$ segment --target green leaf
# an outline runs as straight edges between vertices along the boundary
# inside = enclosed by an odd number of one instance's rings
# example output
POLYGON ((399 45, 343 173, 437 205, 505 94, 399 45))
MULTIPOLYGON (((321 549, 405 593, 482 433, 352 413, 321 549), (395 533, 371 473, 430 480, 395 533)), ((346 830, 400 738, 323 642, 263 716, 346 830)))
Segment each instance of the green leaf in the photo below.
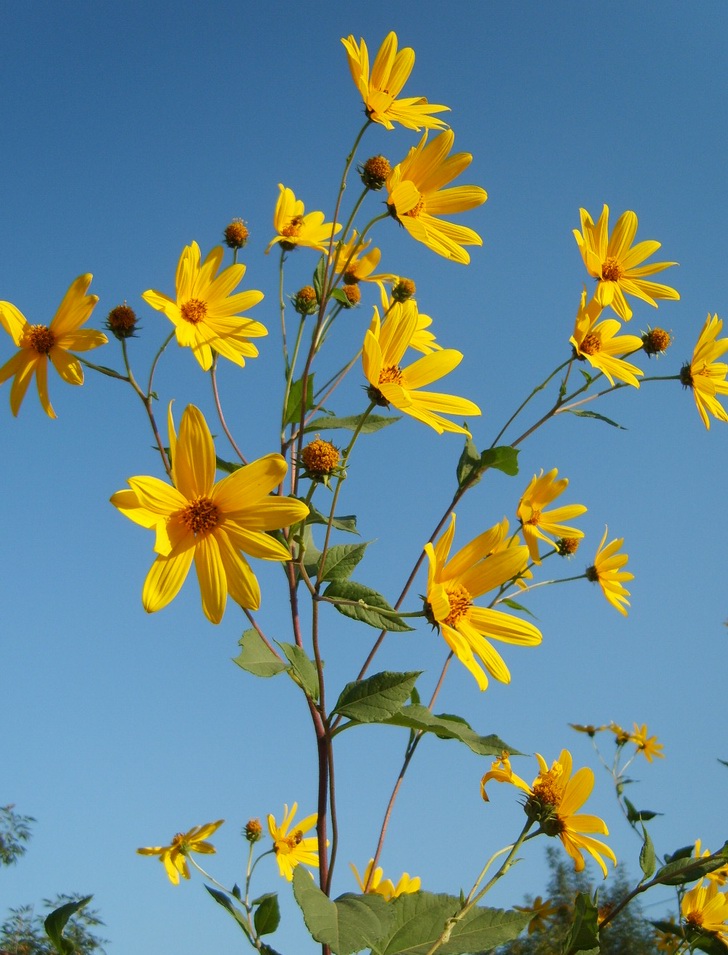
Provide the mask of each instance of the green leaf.
POLYGON ((621 430, 628 430, 616 422, 598 413, 591 411, 567 409, 564 409, 577 416, 600 420, 612 426, 621 430))
MULTIPOLYGON (((341 429, 352 431, 356 430, 361 420, 361 415, 357 416, 340 417, 332 416, 315 418, 304 426, 304 433, 324 430, 341 429)), ((367 434, 376 432, 400 420, 400 416, 369 415, 360 430, 360 434, 367 434)))
POLYGON ((278 928, 280 921, 280 911, 278 901, 277 893, 269 893, 256 900, 259 903, 254 913, 253 919, 256 932, 260 936, 274 933, 278 928))
POLYGON ((351 682, 345 686, 333 710, 359 723, 381 722, 399 712, 414 689, 414 684, 422 671, 405 672, 401 673, 384 671, 359 682, 351 682))
POLYGON ((424 732, 431 732, 443 739, 455 739, 465 743, 475 754, 489 756, 500 756, 504 750, 513 755, 521 755, 519 751, 507 744, 496 735, 480 736, 462 718, 447 714, 434 715, 424 706, 412 704, 404 708, 384 722, 390 725, 400 726, 424 732))
MULTIPOLYGON (((291 384, 284 420, 285 425, 298 423, 301 419, 302 415, 301 411, 303 391, 303 379, 298 379, 291 384)), ((307 378, 305 410, 309 411, 313 406, 315 388, 314 383, 314 374, 310 373, 307 378)))
POLYGON ((646 879, 650 879, 654 873, 656 868, 656 857, 653 844, 646 827, 642 825, 643 838, 644 840, 639 859, 643 874, 646 879))
POLYGON ((243 465, 238 462, 229 462, 224 460, 218 456, 216 456, 216 468, 229 474, 233 473, 241 468, 243 465))
POLYGON ((75 947, 72 942, 63 936, 63 931, 70 918, 90 902, 93 896, 89 895, 79 900, 65 903, 51 912, 44 921, 45 930, 47 935, 57 952, 61 955, 74 955, 75 947))
POLYGON ((455 924, 451 932, 449 941, 444 944, 440 950, 443 955, 464 955, 475 952, 490 952, 493 948, 516 938, 529 921, 529 914, 515 911, 476 907, 455 924))
POLYGON ((290 663, 289 672, 294 679, 304 690, 309 699, 319 700, 319 681, 315 663, 308 657, 303 649, 294 644, 284 643, 277 643, 290 663))
POLYGON ((351 307, 351 304, 345 293, 342 289, 337 287, 331 291, 331 298, 348 308, 351 307))
POLYGON ((573 955, 578 952, 599 953, 600 949, 599 943, 598 910, 596 899, 592 899, 586 893, 579 893, 576 897, 575 901, 573 922, 563 944, 563 955, 573 955))
POLYGON ((627 818, 630 823, 639 822, 649 821, 657 816, 664 814, 646 810, 637 810, 631 802, 626 797, 622 797, 627 811, 627 818))
POLYGON ((465 446, 459 460, 456 473, 459 487, 473 486, 478 483, 486 469, 497 469, 510 476, 518 475, 518 450, 508 446, 504 446, 488 449, 479 455, 475 445, 471 438, 466 438, 465 446))
POLYGON ((475 485, 480 480, 482 468, 481 463, 481 458, 471 437, 467 435, 464 447, 457 465, 456 474, 459 488, 475 485))
POLYGON ((333 955, 349 955, 373 947, 376 942, 388 929, 393 917, 390 907, 382 897, 375 894, 365 895, 346 894, 332 902, 316 885, 310 873, 301 866, 296 866, 293 875, 293 894, 302 911, 307 929, 315 940, 330 947, 333 955))
POLYGON ((238 656, 233 658, 234 662, 243 669, 257 676, 264 677, 271 677, 287 669, 286 664, 275 655, 253 628, 244 632, 239 642, 242 651, 238 656))
POLYGON ((500 446, 484 451, 481 456, 481 467, 496 469, 510 476, 515 476, 519 473, 518 460, 519 450, 508 446, 500 446))
POLYGON ((335 545, 327 551, 323 567, 318 579, 322 581, 343 580, 348 579, 357 565, 364 556, 368 543, 364 542, 359 544, 347 545, 335 545))
POLYGON ((536 619, 535 614, 526 607, 518 602, 509 598, 505 598, 497 603, 503 604, 511 609, 528 614, 530 616, 534 619, 536 619))
POLYGON ((322 255, 319 260, 312 276, 313 286, 316 292, 317 297, 320 302, 326 271, 326 256, 322 255))
POLYGON ((245 914, 233 904, 227 894, 223 892, 205 885, 205 887, 209 894, 233 917, 249 940, 252 938, 245 914))
POLYGON ((333 580, 324 593, 325 597, 350 601, 355 603, 334 603, 335 608, 345 616, 365 623, 380 630, 388 630, 394 632, 407 632, 412 630, 392 608, 381 594, 365 586, 350 580, 333 580))
MULTIPOLYGON (((347 515, 339 517, 335 516, 331 522, 332 528, 356 534, 358 534, 356 526, 356 515, 347 515)), ((328 517, 322 514, 309 504, 309 514, 306 520, 306 524, 319 524, 328 525, 329 521, 328 517)))
POLYGON ((677 858, 673 855, 672 860, 658 870, 652 880, 667 885, 680 885, 698 880, 708 873, 728 864, 728 843, 727 841, 719 851, 709 856, 700 858, 677 858))
POLYGON ((718 757, 718 762, 728 767, 728 761, 723 760, 719 758, 718 757))

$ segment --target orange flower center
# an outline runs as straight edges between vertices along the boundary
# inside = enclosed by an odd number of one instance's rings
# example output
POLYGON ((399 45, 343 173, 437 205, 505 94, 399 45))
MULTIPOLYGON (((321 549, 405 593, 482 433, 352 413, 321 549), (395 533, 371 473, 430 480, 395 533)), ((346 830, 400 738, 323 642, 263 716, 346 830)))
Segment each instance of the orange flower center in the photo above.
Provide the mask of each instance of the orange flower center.
POLYGON ((300 829, 295 831, 288 836, 278 840, 276 840, 275 847, 276 853, 291 854, 303 840, 303 833, 300 829))
POLYGON ((33 350, 42 355, 48 355, 51 349, 55 344, 55 337, 53 333, 47 326, 41 325, 33 325, 25 330, 22 342, 22 346, 33 350))
POLYGON ((460 584, 458 584, 446 590, 450 607, 450 611, 447 617, 443 622, 447 625, 455 628, 462 617, 466 615, 468 610, 472 605, 472 597, 468 590, 460 584))
POLYGON ((185 839, 185 834, 181 833, 177 833, 172 840, 170 846, 171 848, 176 849, 184 856, 188 852, 189 846, 185 839))
POLYGON ((533 786, 533 795, 543 804, 547 804, 553 807, 558 807, 563 799, 564 789, 560 781, 562 774, 562 766, 557 761, 548 772, 540 774, 533 786))
POLYGON ((420 216, 425 210, 425 198, 421 196, 417 203, 412 209, 405 213, 408 217, 416 218, 420 216))
POLYGON ((580 350, 583 354, 592 355, 600 351, 601 347, 601 336, 597 333, 591 332, 586 335, 580 347, 580 350))
POLYGON ((209 533, 220 523, 221 517, 217 506, 208 498, 203 495, 190 502, 180 513, 180 520, 197 536, 209 533))
POLYGON ((402 380, 402 371, 399 365, 390 365, 381 370, 379 378, 379 384, 388 383, 392 383, 401 384, 402 380))
POLYGON ((535 526, 539 524, 541 517, 541 510, 537 510, 533 509, 531 517, 524 523, 535 526))
POLYGON ((281 235, 287 238, 293 238, 299 236, 303 220, 302 215, 292 217, 290 222, 281 231, 281 235))
POLYGON ((618 282, 623 276, 625 271, 617 258, 613 256, 609 256, 605 260, 602 267, 602 280, 607 281, 613 281, 618 282))
POLYGON ((207 313, 207 307, 206 303, 198 299, 191 299, 185 303, 179 308, 183 319, 191 324, 195 325, 204 320, 207 313))

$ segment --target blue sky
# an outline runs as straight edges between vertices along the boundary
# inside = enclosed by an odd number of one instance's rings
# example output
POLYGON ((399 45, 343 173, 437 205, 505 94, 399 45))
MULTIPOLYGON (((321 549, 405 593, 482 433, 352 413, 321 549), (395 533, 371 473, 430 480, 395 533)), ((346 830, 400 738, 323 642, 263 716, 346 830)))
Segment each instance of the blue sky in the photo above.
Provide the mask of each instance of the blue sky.
MULTIPOLYGON (((73 277, 94 272, 95 328, 124 299, 138 309, 143 329, 132 358, 141 371, 167 332, 166 320, 139 299, 148 287, 172 294, 178 253, 194 238, 207 251, 233 216, 243 216, 251 230, 244 287, 267 292, 253 315, 272 330, 259 359, 221 374, 222 397, 251 457, 275 449, 277 384, 277 255, 265 256, 279 181, 329 217, 344 157, 362 121, 340 37, 365 36, 372 52, 391 28, 418 56, 407 91, 450 106, 457 147, 474 155, 464 179, 488 189, 488 203, 461 219, 485 238, 466 269, 443 261, 385 221, 375 235, 384 267, 416 279, 420 309, 434 317, 438 340, 466 354, 451 387, 482 405, 473 438, 484 448, 525 394, 565 357, 585 273, 572 234, 580 209, 637 212, 640 238, 662 241, 659 257, 681 263, 667 274, 682 301, 635 308, 630 333, 659 323, 674 334, 674 346, 649 372, 673 375, 690 355, 707 312, 728 312, 725 169, 726 9, 723 2, 627 4, 463 2, 446 19, 440 5, 308 3, 190 3, 35 3, 2 11, 3 174, 0 180, 0 294, 36 323, 48 321, 73 277)), ((242 878, 241 825, 296 800, 305 812, 314 811, 313 740, 292 687, 255 681, 230 663, 245 623, 232 607, 217 629, 203 620, 193 579, 168 609, 147 617, 139 598, 152 553, 150 536, 120 517, 107 500, 131 475, 158 473, 140 405, 116 383, 90 374, 81 390, 50 379, 57 421, 45 417, 31 389, 16 421, 0 388, 4 514, 0 800, 38 818, 28 856, 0 874, 0 910, 63 891, 94 892, 114 953, 236 951, 236 929, 194 883, 172 889, 159 866, 133 852, 201 822, 224 817, 214 869, 223 882, 242 878)), ((439 706, 527 751, 553 759, 564 745, 593 766, 589 741, 567 729, 567 722, 645 722, 665 745, 665 761, 635 763, 634 803, 666 813, 651 828, 658 850, 668 852, 699 837, 712 848, 727 838, 721 822, 728 759, 721 708, 726 676, 725 515, 726 428, 716 421, 708 434, 677 381, 613 395, 599 409, 627 430, 564 415, 523 446, 518 478, 492 474, 459 507, 457 546, 508 514, 533 473, 554 467, 570 479, 569 500, 586 504, 585 543, 567 570, 578 574, 591 560, 605 526, 624 539, 634 576, 630 617, 623 619, 587 583, 536 591, 528 604, 545 636, 539 649, 505 651, 514 681, 480 694, 464 669, 452 667, 439 706)), ((485 858, 522 823, 515 799, 502 792, 485 808, 477 790, 487 763, 444 741, 430 740, 409 773, 382 860, 388 874, 417 873, 432 891, 454 891, 474 877, 485 858)), ((393 598, 449 496, 461 440, 405 421, 362 442, 344 496, 372 547, 357 576, 393 598)), ((340 859, 366 864, 404 744, 400 734, 374 728, 343 736, 338 763, 346 831, 340 859)), ((426 670, 423 686, 432 686, 444 658, 444 643, 426 627, 385 643, 380 668, 426 670)), ((188 352, 172 348, 157 378, 162 408, 171 397, 211 410, 209 385, 188 352)), ((333 687, 352 678, 374 634, 331 615, 325 655, 333 687)), ((593 810, 608 819, 611 845, 635 875, 638 849, 598 772, 593 810)), ((543 849, 533 844, 497 905, 543 889, 543 849)), ((266 626, 285 640, 285 600, 276 568, 261 568, 266 626)), ((332 345, 337 357, 357 349, 370 318, 373 295, 344 318, 332 345)), ((368 132, 361 156, 382 152, 395 162, 418 137, 377 127, 368 132)), ((309 281, 316 256, 302 251, 288 260, 287 292, 309 281)), ((303 951, 297 912, 288 905, 277 949, 303 951)), ((342 415, 360 411, 360 381, 355 374, 335 406, 342 415)), ((258 889, 288 891, 270 863, 258 889)), ((343 863, 336 890, 353 888, 343 863)), ((13 353, 8 338, 0 344, 0 363, 13 353)), ((112 345, 98 360, 120 364, 112 345)))

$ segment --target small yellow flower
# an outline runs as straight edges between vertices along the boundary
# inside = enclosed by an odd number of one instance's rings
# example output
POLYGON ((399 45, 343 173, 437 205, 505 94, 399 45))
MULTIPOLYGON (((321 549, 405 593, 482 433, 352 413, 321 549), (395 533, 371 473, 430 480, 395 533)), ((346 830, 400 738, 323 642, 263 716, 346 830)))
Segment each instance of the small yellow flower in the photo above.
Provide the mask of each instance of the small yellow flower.
POLYGON ((642 338, 632 335, 617 335, 621 327, 619 322, 613 319, 597 321, 603 309, 594 298, 587 304, 586 300, 587 294, 585 288, 582 293, 581 302, 570 341, 578 358, 587 361, 596 369, 604 374, 613 386, 615 378, 639 388, 637 377, 644 374, 640 368, 617 356, 640 350, 642 346, 642 338))
POLYGON ((454 144, 454 134, 449 129, 428 142, 426 132, 417 146, 411 148, 406 158, 393 169, 386 183, 388 192, 387 205, 389 212, 409 233, 412 237, 443 257, 465 264, 469 263, 470 257, 463 246, 470 245, 482 246, 482 239, 474 230, 438 217, 470 210, 487 201, 487 192, 480 187, 471 185, 443 188, 468 167, 473 159, 470 153, 449 154, 454 144))
POLYGON ((631 734, 613 721, 609 724, 608 729, 615 735, 615 742, 618 747, 621 747, 627 744, 631 739, 631 734))
POLYGON ((175 885, 179 884, 180 876, 189 880, 190 875, 186 857, 192 852, 203 854, 215 854, 215 848, 206 840, 223 824, 224 820, 214 822, 195 827, 185 833, 178 833, 168 846, 140 848, 136 851, 143 855, 156 855, 163 864, 169 879, 175 885))
POLYGON ((395 122, 411 130, 441 128, 446 124, 431 114, 450 110, 446 106, 430 104, 422 97, 397 98, 409 77, 415 63, 415 54, 412 48, 397 50, 398 38, 394 32, 390 32, 385 38, 378 52, 370 73, 368 48, 363 38, 358 45, 353 35, 341 39, 346 51, 352 78, 360 93, 369 119, 391 130, 395 122))
MULTIPOLYGON (((382 281, 378 281, 380 292, 382 311, 385 320, 391 308, 397 303, 403 303, 409 300, 415 301, 413 297, 416 290, 414 282, 408 279, 390 275, 389 279, 392 283, 391 298, 387 292, 386 287, 382 281)), ((437 343, 435 335, 430 330, 433 321, 431 317, 419 311, 417 306, 417 322, 409 344, 411 348, 423 354, 428 354, 434 351, 442 350, 442 346, 437 343)))
POLYGON ((656 299, 678 300, 680 296, 676 290, 668 286, 645 280, 645 276, 654 274, 678 263, 672 262, 661 262, 639 265, 660 248, 660 243, 653 241, 644 241, 632 246, 637 231, 638 219, 633 211, 626 211, 618 220, 610 237, 608 225, 609 209, 605 204, 596 226, 586 209, 580 209, 581 231, 573 230, 580 251, 587 270, 597 281, 595 297, 600 306, 612 308, 622 320, 629 321, 633 314, 625 298, 626 293, 657 307, 656 299))
POLYGON ((728 363, 715 361, 728 350, 728 338, 717 339, 723 324, 716 314, 707 318, 695 347, 691 362, 683 366, 680 373, 680 379, 683 386, 691 388, 698 412, 707 429, 711 428, 708 412, 719 421, 728 422, 728 412, 718 400, 717 394, 728 395, 728 363))
POLYGON ((47 375, 49 363, 53 366, 63 380, 72 385, 83 385, 84 375, 80 362, 72 352, 88 351, 106 343, 108 339, 101 331, 80 328, 88 319, 98 300, 98 296, 85 294, 93 277, 90 273, 78 277, 69 288, 49 325, 29 324, 24 315, 10 302, 0 301, 0 323, 12 338, 19 351, 0 368, 0 383, 14 377, 10 392, 11 413, 16 417, 34 374, 42 407, 50 418, 57 418, 49 399, 47 375))
POLYGON ((336 250, 335 261, 335 273, 343 275, 344 284, 355 284, 362 281, 373 281, 388 280, 394 277, 387 275, 373 275, 374 271, 378 267, 381 257, 381 252, 377 247, 371 248, 371 240, 362 241, 355 230, 351 238, 345 243, 341 243, 336 250))
MULTIPOLYGON (((706 874, 706 878, 715 882, 721 887, 728 882, 728 864, 727 864, 706 874)), ((702 842, 698 838, 695 843, 695 849, 694 854, 696 858, 704 858, 710 856, 711 852, 706 849, 702 850, 702 842)))
POLYGON ((274 843, 274 850, 280 874, 288 880, 292 882, 293 870, 300 863, 315 867, 319 866, 318 841, 316 836, 306 837, 306 833, 317 826, 318 813, 311 814, 294 825, 294 819, 298 806, 295 802, 290 810, 285 804, 282 823, 278 825, 273 815, 269 814, 267 818, 269 831, 274 843))
POLYGON ((240 263, 230 265, 217 274, 224 256, 223 246, 214 247, 202 262, 199 245, 195 241, 182 250, 176 273, 176 299, 155 290, 148 290, 141 296, 151 307, 163 313, 174 325, 177 342, 182 347, 189 347, 204 371, 211 369, 213 351, 242 367, 246 358, 257 357, 258 349, 249 339, 268 335, 265 326, 239 314, 257 305, 264 297, 262 291, 252 290, 231 294, 244 278, 246 266, 240 263))
POLYGON ((701 881, 695 887, 684 894, 681 903, 681 914, 687 928, 713 934, 728 946, 728 894, 720 892, 716 881, 701 881))
POLYGON ((278 234, 273 238, 266 249, 267 254, 276 242, 287 252, 299 247, 307 247, 327 253, 331 237, 340 231, 341 226, 324 222, 325 216, 321 210, 305 214, 304 203, 296 198, 292 190, 279 183, 279 195, 274 214, 274 228, 278 234))
POLYGON ((639 725, 633 722, 633 731, 630 735, 630 741, 635 744, 638 752, 643 754, 648 762, 652 762, 654 758, 664 758, 663 745, 657 741, 657 736, 648 736, 647 724, 639 725))
POLYGON ((546 474, 542 471, 538 476, 534 475, 520 500, 517 510, 517 516, 521 524, 525 542, 528 547, 531 560, 540 565, 539 547, 538 540, 544 541, 553 547, 557 547, 552 538, 583 538, 584 532, 561 522, 580 516, 588 510, 584 505, 565 505, 547 512, 546 507, 565 491, 569 483, 567 478, 557 479, 558 469, 553 469, 546 474))
POLYGON ((514 906, 515 910, 531 916, 528 925, 528 934, 542 933, 546 930, 548 922, 559 910, 559 906, 554 904, 550 899, 543 900, 541 896, 536 896, 530 905, 522 906, 514 906))
POLYGON ((630 606, 629 599, 630 593, 624 586, 624 581, 634 580, 634 574, 623 569, 628 562, 628 555, 619 552, 624 543, 624 539, 614 539, 605 547, 608 528, 606 528, 597 551, 594 562, 586 571, 586 576, 588 580, 599 584, 608 602, 623 615, 627 616, 626 607, 630 606))
POLYGON ((421 886, 421 877, 410 877, 408 873, 403 873, 396 885, 389 879, 382 880, 383 872, 382 867, 377 867, 372 874, 374 860, 370 859, 361 877, 356 867, 351 863, 350 866, 362 893, 377 894, 389 901, 403 894, 410 894, 419 891, 421 886))

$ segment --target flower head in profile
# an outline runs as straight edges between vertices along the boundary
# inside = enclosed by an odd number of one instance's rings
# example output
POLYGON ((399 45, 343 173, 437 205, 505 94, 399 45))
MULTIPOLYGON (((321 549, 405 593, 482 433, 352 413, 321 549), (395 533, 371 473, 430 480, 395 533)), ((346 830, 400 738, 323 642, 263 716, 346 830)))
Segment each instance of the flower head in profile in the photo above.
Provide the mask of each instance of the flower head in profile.
POLYGON ((697 933, 709 933, 728 946, 728 894, 719 891, 718 883, 714 880, 701 880, 695 887, 684 894, 681 903, 681 915, 688 930, 692 930, 697 933))
POLYGON ((630 741, 635 744, 638 753, 644 755, 648 762, 652 762, 654 758, 664 758, 663 748, 663 744, 659 743, 656 735, 649 736, 646 724, 639 725, 633 722, 633 730, 630 736, 630 741))
POLYGON ((342 275, 345 284, 355 284, 359 282, 389 280, 393 276, 373 274, 378 266, 381 258, 381 251, 375 247, 371 248, 371 240, 362 240, 354 229, 350 239, 337 247, 335 258, 335 272, 342 275))
POLYGON ((279 826, 272 814, 267 817, 269 832, 273 840, 273 847, 280 874, 288 880, 292 882, 293 870, 300 863, 315 867, 319 866, 318 841, 316 835, 306 837, 306 833, 315 828, 318 817, 316 813, 308 816, 296 823, 294 821, 298 806, 295 802, 289 812, 288 805, 284 806, 283 820, 279 826))
POLYGON ((569 726, 578 732, 584 733, 588 735, 592 738, 599 732, 606 730, 609 726, 605 725, 596 726, 591 724, 574 724, 570 723, 569 726))
MULTIPOLYGON (((707 873, 705 877, 709 880, 715 881, 720 888, 728 882, 728 863, 707 873)), ((707 849, 703 849, 701 840, 697 839, 695 843, 694 856, 699 859, 709 857, 712 853, 707 849)))
POLYGON ((728 413, 716 395, 728 395, 728 364, 716 360, 728 351, 728 338, 718 339, 723 324, 716 314, 707 318, 696 344, 691 362, 684 365, 680 373, 681 383, 692 390, 697 409, 706 428, 710 428, 709 413, 719 421, 728 422, 728 413))
POLYGON ((222 246, 213 248, 203 262, 198 244, 193 242, 183 249, 176 270, 176 294, 174 299, 156 290, 148 290, 141 296, 153 308, 165 314, 174 326, 177 342, 182 347, 189 347, 203 370, 210 370, 213 351, 240 366, 244 366, 246 358, 257 357, 258 349, 249 339, 267 336, 268 332, 264 325, 240 314, 259 303, 264 297, 262 291, 252 290, 232 294, 244 277, 246 268, 242 263, 232 264, 218 273, 224 254, 222 246))
POLYGON ((377 894, 383 897, 387 902, 404 894, 410 894, 419 891, 421 887, 421 877, 410 877, 408 873, 403 873, 396 885, 389 879, 383 879, 383 869, 379 866, 372 872, 374 860, 370 859, 362 877, 354 865, 350 865, 360 889, 362 893, 377 894))
POLYGON ((562 523, 586 512, 587 508, 582 505, 566 505, 550 510, 545 509, 566 490, 569 482, 566 478, 557 479, 558 469, 553 469, 546 474, 534 475, 519 503, 516 514, 521 524, 525 542, 528 547, 531 560, 537 564, 541 562, 539 554, 539 539, 556 548, 553 538, 582 538, 585 534, 580 530, 562 523))
POLYGON ((324 222, 325 214, 321 211, 305 213, 304 203, 296 198, 292 190, 279 183, 279 194, 274 214, 274 228, 277 234, 268 245, 266 253, 278 242, 284 251, 291 251, 298 247, 306 247, 327 253, 330 239, 340 231, 341 225, 324 222))
POLYGON ((572 774, 572 756, 565 748, 550 768, 541 755, 535 754, 541 769, 531 786, 513 773, 507 753, 494 762, 490 771, 481 780, 481 793, 485 801, 489 801, 485 788, 489 781, 506 782, 516 786, 528 795, 524 809, 529 817, 539 823, 543 832, 550 836, 558 836, 574 863, 575 870, 579 872, 585 868, 584 851, 593 856, 606 878, 607 870, 603 855, 616 864, 616 858, 611 848, 591 834, 609 835, 607 827, 602 818, 577 812, 590 796, 594 783, 594 774, 590 768, 584 767, 572 774))
POLYGON ((533 646, 541 643, 541 633, 533 624, 496 609, 474 606, 475 599, 518 577, 527 567, 527 550, 523 545, 497 550, 503 536, 503 525, 499 524, 481 534, 450 558, 455 528, 455 517, 453 513, 450 525, 435 545, 428 543, 424 547, 429 563, 425 614, 430 623, 438 628, 449 647, 476 680, 480 689, 485 690, 489 684, 486 672, 503 683, 510 683, 510 671, 489 640, 495 640, 523 646, 533 646))
POLYGON ((634 579, 634 574, 624 569, 628 560, 628 555, 619 552, 624 542, 623 538, 613 540, 605 546, 608 530, 605 526, 605 531, 597 551, 593 565, 586 569, 586 579, 599 584, 608 602, 623 615, 627 616, 626 607, 630 606, 628 598, 631 594, 624 586, 624 582, 634 579))
MULTIPOLYGON (((389 276, 386 280, 391 282, 391 296, 387 291, 384 281, 378 281, 380 293, 382 312, 385 320, 390 310, 397 303, 402 303, 411 299, 412 301, 415 293, 415 283, 408 279, 404 279, 396 276, 389 276)), ((437 343, 435 334, 429 329, 433 321, 431 317, 417 310, 417 321, 415 329, 410 340, 409 347, 424 354, 442 350, 442 346, 437 343)))
POLYGON ((394 167, 386 183, 388 192, 387 205, 388 211, 409 233, 412 237, 443 257, 465 264, 469 263, 470 257, 463 246, 470 245, 482 246, 482 238, 473 230, 439 217, 466 211, 477 207, 487 200, 487 192, 479 186, 468 185, 444 188, 470 165, 473 157, 468 152, 449 155, 454 143, 454 135, 450 129, 439 134, 428 143, 426 132, 417 146, 411 148, 406 158, 394 167))
POLYGON ((137 852, 143 855, 157 855, 164 866, 168 877, 173 884, 179 884, 180 876, 186 879, 190 878, 187 857, 190 853, 209 854, 215 854, 215 848, 206 840, 223 824, 224 820, 218 821, 194 827, 186 833, 177 833, 168 846, 139 848, 137 852))
POLYGON ((544 900, 540 895, 535 897, 530 905, 522 906, 514 906, 514 910, 530 916, 527 928, 528 930, 528 935, 539 933, 543 933, 547 929, 549 921, 559 912, 559 906, 549 899, 544 900))
POLYGON ((598 321, 602 308, 594 298, 587 305, 586 298, 587 294, 584 288, 572 336, 570 340, 577 358, 588 361, 593 367, 604 374, 613 386, 616 379, 639 388, 638 376, 645 374, 640 368, 617 356, 640 350, 643 344, 641 337, 630 335, 617 335, 621 327, 619 322, 614 319, 598 321))
POLYGON ((86 294, 92 278, 90 273, 78 277, 70 286, 49 325, 30 324, 18 308, 9 302, 0 301, 0 322, 11 337, 18 350, 0 369, 0 384, 13 377, 10 393, 11 412, 17 416, 28 387, 34 375, 41 404, 49 418, 57 418, 48 394, 48 364, 52 365, 63 380, 72 385, 82 385, 84 380, 81 364, 72 352, 85 352, 108 342, 107 337, 101 331, 80 328, 90 316, 98 300, 98 296, 86 294))
POLYGON ((384 39, 370 72, 369 54, 366 42, 362 39, 357 43, 353 35, 341 39, 347 54, 352 78, 362 98, 368 118, 390 130, 395 122, 411 130, 441 128, 446 124, 434 114, 450 110, 447 106, 431 104, 423 97, 412 97, 397 99, 412 71, 416 59, 413 48, 403 48, 398 51, 398 37, 391 31, 384 39))
POLYGON ((639 221, 633 211, 626 211, 618 220, 610 237, 609 234, 609 208, 605 205, 596 226, 586 209, 580 209, 581 231, 573 230, 580 251, 588 273, 597 279, 596 300, 603 307, 611 307, 623 321, 629 321, 633 314, 624 295, 631 295, 657 307, 656 299, 678 300, 681 296, 672 287, 646 280, 645 276, 652 275, 676 264, 675 262, 657 262, 645 265, 640 264, 660 248, 661 243, 654 241, 642 241, 633 246, 639 221))
POLYGON ((170 603, 178 593, 194 561, 200 587, 203 611, 210 622, 219 623, 224 613, 228 593, 242 608, 257 609, 260 604, 260 588, 244 554, 265 560, 284 561, 291 559, 288 547, 265 532, 296 524, 308 515, 308 506, 293 498, 269 494, 282 481, 288 467, 280 454, 271 454, 252 462, 215 483, 216 461, 214 444, 202 412, 190 404, 182 415, 179 435, 176 439, 170 408, 169 431, 173 486, 151 475, 129 478, 130 489, 117 492, 110 500, 125 516, 144 527, 154 530, 156 558, 143 585, 142 601, 146 612, 155 612, 170 603))

